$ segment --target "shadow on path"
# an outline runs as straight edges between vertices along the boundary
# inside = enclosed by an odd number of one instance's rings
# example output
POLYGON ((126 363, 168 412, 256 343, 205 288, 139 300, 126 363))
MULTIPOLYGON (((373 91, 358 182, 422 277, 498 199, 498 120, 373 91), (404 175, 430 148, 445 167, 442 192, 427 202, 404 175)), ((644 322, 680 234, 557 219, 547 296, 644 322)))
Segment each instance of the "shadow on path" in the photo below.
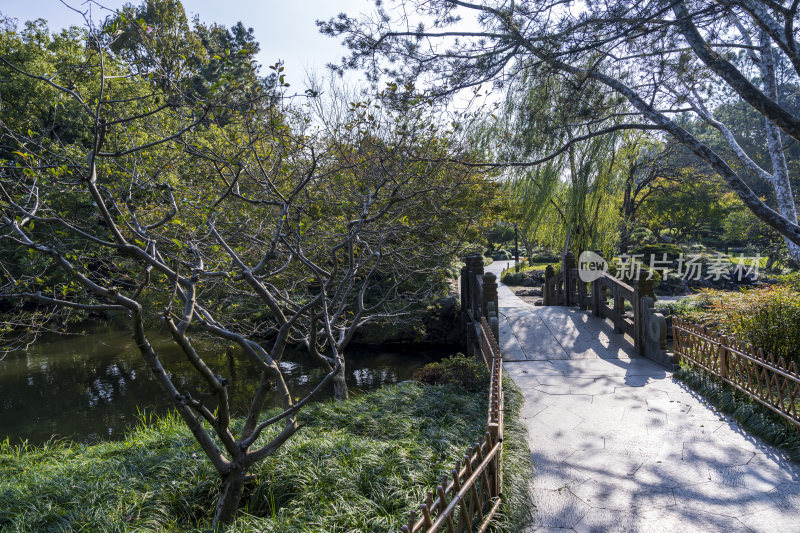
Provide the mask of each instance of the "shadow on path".
MULTIPOLYGON (((528 429, 535 474, 532 492, 537 509, 535 522, 528 531, 657 532, 733 532, 744 531, 797 533, 800 529, 800 467, 775 448, 744 431, 732 418, 714 409, 703 398, 671 378, 670 372, 653 362, 635 355, 629 342, 603 321, 577 309, 529 306, 501 284, 499 292, 501 350, 504 355, 504 368, 526 395, 521 417, 528 429)), ((499 275, 499 264, 486 268, 499 275)))

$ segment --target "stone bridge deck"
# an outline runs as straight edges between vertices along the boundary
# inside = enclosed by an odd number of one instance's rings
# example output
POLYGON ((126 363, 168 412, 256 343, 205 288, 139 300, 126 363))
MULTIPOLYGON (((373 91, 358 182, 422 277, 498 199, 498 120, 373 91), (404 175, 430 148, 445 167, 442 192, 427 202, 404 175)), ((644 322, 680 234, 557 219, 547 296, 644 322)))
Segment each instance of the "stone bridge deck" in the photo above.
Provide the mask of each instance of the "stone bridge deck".
MULTIPOLYGON (((573 308, 529 306, 503 285, 499 286, 500 336, 505 368, 524 393, 526 400, 523 411, 535 473, 532 489, 537 519, 529 531, 624 532, 800 532, 800 466, 788 460, 780 451, 741 429, 732 417, 716 412, 707 402, 671 378, 670 372, 649 360, 636 356, 627 342, 602 320, 573 308)), ((486 267, 498 275, 505 261, 486 267)))

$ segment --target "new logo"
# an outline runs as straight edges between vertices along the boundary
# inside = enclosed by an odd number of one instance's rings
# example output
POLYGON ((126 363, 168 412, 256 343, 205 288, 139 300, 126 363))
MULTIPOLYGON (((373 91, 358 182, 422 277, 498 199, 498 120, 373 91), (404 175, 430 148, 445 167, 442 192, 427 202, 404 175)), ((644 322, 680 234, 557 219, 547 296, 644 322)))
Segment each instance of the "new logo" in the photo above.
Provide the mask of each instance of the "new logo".
POLYGON ((608 270, 608 263, 603 257, 591 251, 584 251, 579 255, 578 265, 579 277, 584 282, 591 282, 603 277, 608 270))

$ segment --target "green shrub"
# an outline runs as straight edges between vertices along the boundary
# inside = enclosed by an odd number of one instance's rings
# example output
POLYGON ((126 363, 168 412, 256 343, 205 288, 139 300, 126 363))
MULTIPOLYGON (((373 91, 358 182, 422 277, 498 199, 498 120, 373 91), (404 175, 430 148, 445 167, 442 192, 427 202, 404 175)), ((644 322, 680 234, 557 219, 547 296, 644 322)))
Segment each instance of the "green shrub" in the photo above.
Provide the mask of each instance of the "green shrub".
POLYGON ((662 260, 663 254, 667 254, 667 258, 670 260, 676 260, 683 251, 680 247, 674 244, 664 243, 656 243, 654 244, 648 244, 634 248, 631 254, 640 254, 644 256, 644 262, 648 263, 651 255, 655 257, 658 260, 662 260))
POLYGON ((540 252, 530 256, 529 260, 531 264, 540 263, 557 263, 561 261, 561 257, 556 254, 549 252, 540 252))
POLYGON ((514 256, 512 252, 508 250, 502 248, 494 251, 491 255, 492 259, 496 261, 501 261, 510 260, 514 258, 514 256))
POLYGON ((770 285, 765 287, 735 291, 726 291, 707 289, 701 290, 691 303, 685 303, 675 308, 676 313, 698 323, 712 327, 720 333, 732 336, 762 349, 766 352, 800 363, 800 292, 787 285, 770 285))
POLYGON ((486 389, 490 376, 489 372, 484 364, 461 354, 444 359, 440 362, 427 364, 416 371, 413 376, 415 380, 431 385, 438 385, 451 384, 468 391, 474 392, 486 389))
POLYGON ((526 276, 526 272, 515 272, 513 268, 511 268, 504 272, 501 277, 501 281, 507 285, 511 285, 513 286, 521 284, 521 283, 526 276))
POLYGON ((785 285, 796 291, 800 292, 800 272, 794 272, 788 274, 780 275, 776 277, 776 281, 780 284, 785 285))

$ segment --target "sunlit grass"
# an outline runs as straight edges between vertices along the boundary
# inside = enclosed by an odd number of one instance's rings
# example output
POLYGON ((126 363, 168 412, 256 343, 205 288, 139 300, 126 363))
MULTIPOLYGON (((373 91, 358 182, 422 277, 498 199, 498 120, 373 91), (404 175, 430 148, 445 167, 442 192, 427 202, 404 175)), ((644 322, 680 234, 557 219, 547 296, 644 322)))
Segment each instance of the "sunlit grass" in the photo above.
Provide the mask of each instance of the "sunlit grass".
MULTIPOLYGON (((445 472, 485 428, 486 392, 470 393, 455 388, 404 383, 357 397, 343 403, 318 403, 302 412, 300 419, 308 425, 256 471, 256 480, 248 485, 239 516, 231 532, 317 532, 396 531, 445 472)), ((168 416, 131 430, 126 440, 90 446, 58 442, 32 447, 0 442, 0 530, 12 532, 55 531, 201 531, 209 526, 217 486, 217 475, 179 419, 168 416)), ((508 388, 506 418, 506 493, 510 503, 502 520, 505 531, 517 531, 530 508, 527 484, 530 474, 530 464, 523 427, 515 421, 521 400, 518 393, 508 388)))

